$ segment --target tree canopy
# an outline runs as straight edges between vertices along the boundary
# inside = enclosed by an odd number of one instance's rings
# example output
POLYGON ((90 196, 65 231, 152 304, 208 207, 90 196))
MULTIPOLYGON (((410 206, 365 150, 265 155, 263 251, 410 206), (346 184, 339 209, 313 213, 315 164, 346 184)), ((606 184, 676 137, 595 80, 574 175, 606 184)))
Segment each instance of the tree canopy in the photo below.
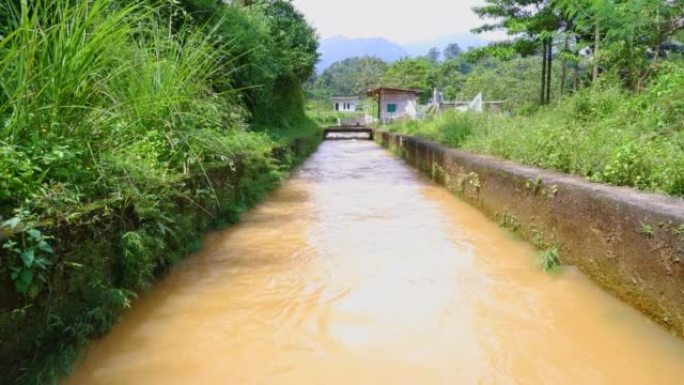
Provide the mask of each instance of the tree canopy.
POLYGON ((493 55, 500 58, 509 59, 516 56, 538 55, 542 61, 541 74, 540 103, 547 104, 550 100, 554 58, 561 58, 560 87, 561 91, 566 83, 567 65, 573 64, 575 90, 580 76, 578 63, 586 58, 581 53, 587 51, 590 55, 591 80, 596 81, 600 74, 610 74, 621 79, 624 86, 632 90, 641 90, 648 79, 657 73, 660 61, 672 51, 673 45, 668 42, 684 28, 684 0, 665 1, 659 0, 588 0, 575 1, 565 0, 486 0, 486 5, 473 8, 476 13, 489 21, 473 31, 480 32, 503 30, 511 37, 508 41, 493 44, 476 52, 482 55, 493 55))
POLYGON ((382 81, 383 76, 389 65, 377 57, 357 57, 348 59, 335 63, 314 80, 314 87, 325 90, 327 95, 348 95, 357 94, 372 88, 380 86, 382 81))
POLYGON ((455 58, 461 55, 462 51, 461 47, 456 43, 449 43, 445 48, 442 54, 443 57, 445 61, 447 61, 455 58))
POLYGON ((428 52, 426 56, 427 59, 433 62, 439 62, 440 58, 441 58, 441 54, 440 50, 436 47, 432 47, 428 52))
POLYGON ((392 64, 384 75, 383 82, 384 86, 414 89, 422 91, 421 99, 424 101, 432 95, 432 90, 437 84, 437 79, 435 70, 436 66, 435 62, 427 58, 410 58, 400 60, 392 64))

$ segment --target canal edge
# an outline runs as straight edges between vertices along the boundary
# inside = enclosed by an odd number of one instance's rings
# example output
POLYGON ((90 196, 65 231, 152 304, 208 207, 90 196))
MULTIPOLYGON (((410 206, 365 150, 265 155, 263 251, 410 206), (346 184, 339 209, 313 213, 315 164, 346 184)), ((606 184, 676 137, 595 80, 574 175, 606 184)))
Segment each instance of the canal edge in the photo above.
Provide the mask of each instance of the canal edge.
POLYGON ((638 309, 679 337, 684 339, 684 206, 684 200, 623 187, 616 187, 590 182, 572 175, 526 166, 492 157, 449 148, 422 138, 393 133, 375 129, 374 140, 403 159, 409 164, 425 173, 455 195, 473 205, 500 224, 529 241, 540 251, 555 253, 562 263, 576 266, 586 275, 609 292, 638 309))

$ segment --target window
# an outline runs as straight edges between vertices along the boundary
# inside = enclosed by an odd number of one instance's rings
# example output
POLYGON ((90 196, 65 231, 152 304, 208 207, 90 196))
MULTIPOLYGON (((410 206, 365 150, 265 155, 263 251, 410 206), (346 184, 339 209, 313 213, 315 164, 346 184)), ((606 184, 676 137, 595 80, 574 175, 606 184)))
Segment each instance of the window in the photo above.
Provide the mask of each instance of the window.
POLYGON ((397 104, 387 104, 387 112, 390 113, 396 113, 397 109, 397 104))

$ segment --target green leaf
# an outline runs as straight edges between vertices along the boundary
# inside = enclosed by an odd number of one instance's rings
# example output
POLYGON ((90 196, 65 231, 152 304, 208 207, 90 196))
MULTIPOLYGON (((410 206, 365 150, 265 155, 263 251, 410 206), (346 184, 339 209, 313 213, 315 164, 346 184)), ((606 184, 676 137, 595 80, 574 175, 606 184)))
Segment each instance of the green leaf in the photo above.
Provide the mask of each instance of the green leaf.
POLYGON ((25 266, 25 267, 29 268, 32 266, 35 259, 35 253, 33 249, 29 249, 22 251, 20 256, 25 266))
POLYGON ((53 263, 49 260, 43 257, 39 257, 34 261, 34 265, 36 265, 40 267, 41 269, 45 269, 53 263))
POLYGON ((14 217, 2 223, 2 226, 8 227, 11 229, 15 229, 21 222, 21 218, 19 217, 14 217))
POLYGON ((26 231, 29 236, 29 238, 35 241, 39 241, 43 239, 42 233, 39 231, 35 229, 30 229, 26 231))
POLYGON ((17 280, 15 280, 15 287, 18 292, 25 295, 28 291, 33 281, 33 272, 27 269, 23 269, 19 275, 17 280))
POLYGON ((15 241, 10 241, 12 240, 5 242, 2 247, 4 249, 13 250, 17 244, 15 241))
POLYGON ((40 287, 37 285, 31 285, 28 290, 28 294, 30 298, 36 298, 40 291, 40 287))
POLYGON ((41 241, 37 246, 39 250, 40 250, 46 253, 52 254, 54 253, 54 249, 46 242, 45 241, 41 241))

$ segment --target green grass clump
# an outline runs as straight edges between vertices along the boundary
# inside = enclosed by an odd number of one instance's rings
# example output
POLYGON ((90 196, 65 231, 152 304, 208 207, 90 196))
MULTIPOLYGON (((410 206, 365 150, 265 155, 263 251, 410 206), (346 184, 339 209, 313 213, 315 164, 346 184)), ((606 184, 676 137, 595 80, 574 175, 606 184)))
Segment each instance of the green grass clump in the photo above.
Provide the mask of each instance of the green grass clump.
POLYGON ((460 147, 468 137, 472 135, 474 128, 480 120, 477 116, 454 111, 447 111, 435 116, 430 116, 421 121, 415 120, 403 120, 389 126, 390 130, 423 137, 453 147, 460 147))
POLYGON ((540 252, 540 264, 543 270, 548 273, 555 272, 559 270, 561 266, 560 258, 559 257, 557 248, 555 247, 540 252))
POLYGON ((533 113, 509 116, 486 114, 479 115, 450 112, 418 122, 404 122, 393 125, 389 129, 425 137, 452 146, 480 153, 489 154, 531 165, 579 175, 593 181, 679 196, 684 196, 684 105, 682 105, 684 84, 684 65, 669 62, 666 68, 647 90, 636 95, 622 91, 617 87, 604 86, 584 90, 566 100, 559 106, 544 108, 533 113))

